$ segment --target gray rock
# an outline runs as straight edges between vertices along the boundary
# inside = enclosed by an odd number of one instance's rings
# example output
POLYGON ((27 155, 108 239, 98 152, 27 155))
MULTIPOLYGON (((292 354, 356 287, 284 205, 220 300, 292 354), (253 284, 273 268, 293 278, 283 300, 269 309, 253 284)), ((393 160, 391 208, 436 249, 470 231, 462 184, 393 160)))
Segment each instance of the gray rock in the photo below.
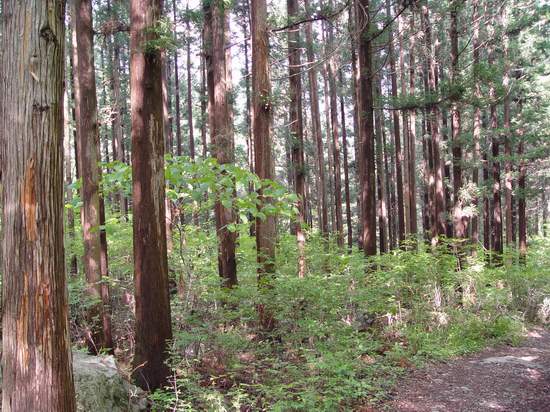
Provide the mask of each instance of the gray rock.
POLYGON ((84 412, 138 412, 147 410, 147 402, 145 394, 142 390, 126 381, 118 372, 113 356, 93 356, 78 352, 73 352, 73 366, 77 405, 77 410, 84 412))

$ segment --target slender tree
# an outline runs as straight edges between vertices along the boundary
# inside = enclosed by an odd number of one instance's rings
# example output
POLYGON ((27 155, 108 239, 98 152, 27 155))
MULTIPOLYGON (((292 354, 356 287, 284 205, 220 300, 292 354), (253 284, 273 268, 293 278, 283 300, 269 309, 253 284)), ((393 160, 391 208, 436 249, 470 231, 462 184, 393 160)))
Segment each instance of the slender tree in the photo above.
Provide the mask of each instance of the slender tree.
MULTIPOLYGON (((228 76, 228 66, 232 63, 227 61, 226 50, 227 38, 226 25, 227 11, 220 0, 216 0, 205 4, 205 37, 208 93, 209 99, 209 119, 211 139, 217 161, 220 165, 234 163, 234 155, 233 132, 231 121, 231 112, 228 93, 231 86, 228 76)), ((228 227, 235 219, 232 209, 223 205, 220 199, 217 199, 215 206, 216 227, 218 238, 218 269, 222 282, 222 287, 231 288, 237 284, 237 272, 235 251, 236 247, 236 234, 230 231, 228 227)))
POLYGON ((152 41, 158 37, 153 29, 161 18, 162 0, 131 0, 131 23, 130 39, 131 55, 131 94, 132 124, 133 224, 134 267, 136 329, 133 379, 144 389, 156 389, 164 384, 169 374, 169 369, 165 362, 168 356, 168 340, 172 338, 170 307, 168 291, 168 275, 165 212, 164 153, 162 87, 162 59, 161 52, 152 41))
MULTIPOLYGON (((265 0, 251 0, 252 70, 252 124, 254 139, 254 169, 261 179, 274 179, 274 164, 272 154, 272 144, 270 130, 272 112, 271 89, 269 70, 269 35, 267 23, 267 8, 265 0)), ((264 218, 256 217, 256 244, 259 282, 260 288, 268 287, 274 270, 276 232, 275 217, 271 215, 264 218)), ((268 330, 273 328, 273 316, 265 311, 262 305, 259 311, 262 327, 268 330)), ((271 199, 263 194, 261 188, 258 193, 261 207, 269 205, 271 199)))
POLYGON ((1 171, 3 189, 2 245, 3 265, 2 294, 2 411, 7 412, 38 411, 75 412, 76 408, 71 363, 64 253, 63 210, 63 92, 65 29, 65 9, 63 1, 18 1, 6 0, 2 4, 0 107, 1 171))
POLYGON ((358 41, 359 102, 359 122, 360 150, 358 162, 362 163, 360 171, 362 222, 363 253, 368 256, 376 254, 376 209, 375 205, 376 199, 375 172, 374 139, 373 96, 372 42, 369 31, 371 26, 369 13, 370 9, 369 0, 355 0, 355 7, 357 27, 361 28, 358 41))
MULTIPOLYGON (((298 197, 298 212, 297 221, 295 226, 298 249, 298 277, 304 277, 306 269, 305 260, 305 235, 303 227, 304 223, 305 201, 305 173, 304 150, 302 106, 301 57, 299 27, 291 27, 288 31, 288 48, 290 95, 290 122, 292 168, 293 166, 295 191, 298 197)), ((298 0, 287 0, 287 9, 289 22, 298 17, 298 0)))
MULTIPOLYGON (((101 232, 101 207, 102 201, 99 191, 99 185, 101 174, 98 162, 100 161, 99 132, 96 85, 93 50, 92 0, 75 0, 74 7, 74 29, 76 37, 75 64, 76 68, 75 81, 75 101, 79 164, 82 181, 81 195, 82 201, 81 215, 84 244, 84 268, 87 284, 87 289, 91 299, 97 301, 90 307, 89 314, 90 330, 87 336, 87 342, 90 353, 96 353, 105 348, 113 348, 109 307, 109 297, 108 284, 102 281, 102 276, 106 274, 106 250, 102 251, 101 232)), ((102 246, 106 249, 106 240, 102 246)))

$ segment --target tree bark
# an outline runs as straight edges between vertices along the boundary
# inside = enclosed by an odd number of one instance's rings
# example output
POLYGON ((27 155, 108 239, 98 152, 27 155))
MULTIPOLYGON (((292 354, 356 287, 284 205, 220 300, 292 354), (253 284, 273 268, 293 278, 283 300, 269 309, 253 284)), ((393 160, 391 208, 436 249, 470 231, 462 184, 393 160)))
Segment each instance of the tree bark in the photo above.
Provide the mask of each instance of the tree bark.
POLYGON ((101 175, 99 164, 100 158, 98 112, 93 50, 92 0, 75 0, 74 27, 77 45, 75 59, 76 74, 75 79, 75 103, 80 175, 82 179, 81 197, 82 201, 81 215, 84 244, 84 268, 87 284, 87 290, 91 299, 98 302, 91 306, 89 313, 90 332, 87 336, 88 351, 97 355, 102 349, 113 347, 110 328, 109 299, 108 284, 102 282, 102 273, 101 258, 102 254, 101 235, 101 199, 99 191, 99 186, 101 175))
POLYGON ((459 54, 458 43, 459 39, 458 20, 458 14, 462 4, 462 0, 453 0, 451 6, 450 17, 451 21, 450 30, 451 56, 451 83, 452 87, 451 120, 452 142, 453 166, 453 193, 454 199, 453 222, 454 237, 461 239, 466 238, 468 227, 468 219, 464 212, 464 203, 460 191, 463 185, 462 166, 462 144, 460 140, 461 136, 461 112, 459 108, 459 100, 460 98, 458 89, 459 75, 459 54))
MULTIPOLYGON (((376 156, 377 197, 378 197, 377 207, 379 231, 379 245, 380 253, 386 253, 388 250, 388 220, 386 194, 385 179, 385 175, 383 171, 383 135, 383 127, 382 122, 383 114, 381 109, 377 109, 375 115, 376 156)), ((379 99, 381 96, 381 80, 379 76, 377 76, 376 92, 379 99)))
MULTIPOLYGON (((181 108, 180 87, 179 74, 178 51, 177 47, 174 51, 174 77, 175 99, 175 114, 176 136, 176 154, 180 157, 182 154, 182 143, 181 120, 181 108)), ((177 6, 176 8, 177 0, 172 0, 172 6, 174 26, 174 37, 177 38, 176 26, 177 24, 177 6)))
POLYGON ((64 252, 63 213, 63 93, 65 26, 65 9, 63 1, 17 1, 7 0, 2 3, 2 58, 0 74, 0 129, 3 191, 2 246, 3 264, 2 299, 3 332, 2 347, 2 408, 3 412, 41 411, 74 412, 76 408, 71 362, 64 252))
MULTIPOLYGON (((397 206, 398 239, 399 243, 403 241, 405 237, 405 224, 404 205, 403 182, 402 164, 403 160, 403 153, 401 145, 399 114, 399 110, 392 110, 393 120, 393 124, 395 148, 395 169, 396 178, 397 206)), ((398 91, 397 78, 397 72, 394 48, 394 43, 392 31, 390 28, 388 31, 388 51, 390 66, 391 92, 393 99, 397 98, 398 91)), ((389 19, 391 15, 390 0, 386 0, 386 11, 389 19)))
MULTIPOLYGON (((439 126, 440 114, 440 109, 436 103, 431 103, 429 109, 429 115, 428 120, 430 124, 431 135, 430 150, 429 154, 432 160, 432 166, 431 177, 433 181, 431 192, 431 242, 434 247, 439 242, 439 236, 446 235, 446 218, 444 176, 444 167, 441 157, 440 145, 441 143, 441 135, 439 126)), ((423 4, 422 9, 423 25, 427 52, 428 80, 428 89, 433 98, 436 92, 436 61, 433 53, 432 34, 428 7, 423 4)))
POLYGON ((366 256, 376 255, 376 212, 375 203, 376 199, 374 147, 373 90, 372 51, 372 41, 370 37, 370 31, 369 0, 355 0, 356 8, 357 27, 361 28, 358 51, 359 91, 359 128, 361 140, 359 162, 363 163, 361 170, 361 197, 363 249, 366 256))
MULTIPOLYGON (((220 0, 216 0, 206 6, 205 24, 207 28, 205 32, 208 96, 209 94, 209 119, 211 139, 217 160, 220 165, 234 163, 233 132, 229 107, 229 85, 227 75, 227 65, 232 63, 226 61, 226 34, 225 23, 226 15, 220 0)), ((224 288, 232 288, 237 284, 236 261, 235 253, 236 245, 236 234, 228 229, 228 225, 233 224, 235 220, 232 208, 224 207, 218 197, 215 204, 216 227, 218 239, 218 271, 224 288)))
POLYGON ((161 18, 162 0, 132 0, 130 16, 131 20, 130 38, 131 46, 131 85, 132 130, 133 220, 134 269, 136 332, 135 353, 133 361, 133 378, 142 389, 156 389, 165 384, 170 371, 165 362, 168 356, 168 340, 172 338, 168 278, 165 214, 164 152, 162 96, 162 62, 161 51, 150 45, 150 41, 155 39, 156 35, 152 29, 161 18))
MULTIPOLYGON (((408 129, 408 147, 409 151, 407 168, 409 184, 409 216, 410 232, 411 236, 416 237, 418 229, 417 220, 416 189, 416 110, 413 108, 408 111, 409 124, 408 129)), ((415 91, 415 79, 416 75, 415 66, 415 48, 416 44, 415 25, 415 7, 413 4, 409 22, 409 28, 411 32, 410 38, 409 55, 409 95, 414 97, 415 91)))
POLYGON ((337 88, 336 75, 337 77, 335 55, 333 48, 337 46, 334 43, 334 35, 332 25, 326 25, 327 38, 329 47, 326 48, 329 55, 327 65, 327 70, 329 89, 329 98, 332 144, 332 149, 334 172, 334 195, 336 234, 337 245, 342 248, 344 246, 343 227, 342 194, 340 151, 338 115, 337 88))
MULTIPOLYGON (((527 228, 526 205, 526 162, 524 156, 524 132, 523 125, 522 123, 518 131, 518 136, 519 142, 517 152, 518 150, 519 164, 518 189, 519 192, 518 197, 518 226, 519 248, 519 261, 522 265, 526 263, 527 247, 527 228)), ((522 108, 522 103, 520 99, 518 106, 518 111, 521 116, 522 108)), ((520 122, 524 119, 520 118, 520 122)))
MULTIPOLYGON (((192 41, 188 38, 186 41, 187 73, 187 113, 189 133, 189 154, 192 161, 196 160, 195 159, 195 151, 194 132, 192 102, 192 79, 191 70, 192 66, 191 55, 191 47, 190 42, 192 41)), ((190 26, 189 17, 186 20, 186 29, 189 36, 190 30, 190 26)), ((187 5, 187 12, 189 9, 187 5)))
MULTIPOLYGON (((347 138, 346 122, 344 98, 342 93, 340 93, 341 126, 342 128, 342 140, 344 163, 344 181, 345 191, 346 213, 347 237, 348 248, 351 252, 353 242, 352 221, 350 199, 349 169, 347 138)), ((342 88, 344 84, 342 71, 340 68, 339 73, 339 83, 342 88)))
MULTIPOLYGON (((290 105, 290 131, 292 142, 292 151, 291 155, 294 174, 295 191, 298 198, 298 214, 296 224, 296 234, 298 250, 298 277, 304 277, 306 272, 305 251, 305 234, 303 228, 304 223, 305 201, 305 174, 303 129, 302 106, 302 94, 300 44, 299 27, 289 28, 288 35, 289 81, 290 105)), ((297 0, 287 0, 287 11, 289 20, 296 18, 299 12, 297 0)))
MULTIPOLYGON (((307 61, 311 66, 308 71, 309 87, 309 91, 311 106, 312 128, 312 132, 316 147, 317 185, 317 193, 319 200, 319 224, 321 233, 324 238, 328 238, 328 222, 327 203, 325 187, 326 187, 324 156, 322 134, 319 105, 319 96, 318 92, 317 69, 315 65, 315 56, 313 46, 312 22, 308 22, 305 27, 307 61)), ((308 0, 304 2, 306 10, 308 9, 308 0)))
MULTIPOLYGON (((479 41, 479 13, 478 9, 479 5, 479 0, 473 0, 472 7, 472 15, 473 27, 472 40, 473 54, 474 88, 474 95, 477 101, 481 98, 481 90, 480 83, 477 77, 477 67, 479 64, 479 50, 480 46, 479 41)), ((478 101, 474 104, 473 123, 473 143, 474 147, 473 156, 472 182, 476 188, 479 186, 479 170, 478 163, 481 157, 480 139, 481 137, 481 110, 478 101)), ((473 214, 471 221, 471 242, 477 247, 479 240, 479 218, 477 213, 479 200, 476 193, 472 201, 476 213, 473 214)))
MULTIPOLYGON (((258 176, 262 179, 274 179, 274 164, 272 154, 272 143, 270 126, 272 114, 271 97, 271 88, 269 70, 269 33, 267 23, 267 8, 265 0, 251 0, 252 70, 252 124, 254 139, 254 168, 258 176)), ((258 270, 258 282, 260 288, 269 287, 275 268, 276 223, 273 214, 262 219, 256 217, 256 243, 258 270)), ((264 330, 271 330, 273 327, 274 317, 260 305, 259 310, 260 322, 264 330)), ((269 197, 265 196, 260 188, 258 191, 260 207, 265 207, 273 200, 269 197)))

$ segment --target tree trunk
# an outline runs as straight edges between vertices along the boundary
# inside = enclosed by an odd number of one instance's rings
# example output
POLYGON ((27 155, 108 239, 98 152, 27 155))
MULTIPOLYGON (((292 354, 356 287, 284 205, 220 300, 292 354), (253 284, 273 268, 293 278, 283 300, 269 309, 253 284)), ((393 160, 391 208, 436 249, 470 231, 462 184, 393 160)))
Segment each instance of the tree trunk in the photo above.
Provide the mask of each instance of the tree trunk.
MULTIPOLYGON (((323 65, 322 70, 323 84, 324 110, 325 120, 326 140, 328 164, 328 176, 327 189, 330 194, 334 191, 334 166, 333 145, 331 141, 331 126, 330 109, 329 94, 328 79, 326 65, 323 65)), ((330 216, 330 226, 329 231, 334 232, 336 227, 335 216, 335 203, 329 200, 328 203, 328 213, 330 216)), ((323 42, 326 42, 324 35, 323 36, 323 42)))
MULTIPOLYGON (((252 124, 254 139, 254 168, 261 179, 274 179, 274 164, 272 154, 272 142, 270 130, 272 112, 271 99, 271 87, 269 73, 269 33, 267 23, 267 8, 265 0, 251 0, 252 70, 252 124)), ((256 218, 256 243, 258 270, 258 282, 260 288, 269 287, 275 268, 276 223, 274 215, 269 215, 264 219, 256 218)), ((258 308, 260 319, 263 330, 272 330, 274 319, 271 313, 265 310, 264 305, 258 308)), ((259 188, 258 193, 261 208, 268 206, 272 199, 263 195, 263 191, 259 188)))
MULTIPOLYGON (((175 99, 175 114, 176 136, 176 154, 180 157, 182 154, 182 143, 181 120, 181 109, 180 86, 179 75, 178 52, 178 47, 174 51, 174 77, 175 99)), ((172 0, 172 6, 174 26, 174 38, 177 38, 177 33, 176 29, 177 21, 177 6, 176 8, 177 0, 172 0)))
MULTIPOLYGON (((303 228, 304 221, 305 197, 305 176, 302 103, 301 60, 300 56, 301 50, 299 31, 299 27, 295 27, 288 30, 289 87, 290 99, 290 131, 292 142, 292 163, 294 174, 295 191, 298 198, 298 213, 296 225, 296 234, 298 250, 298 277, 304 277, 306 272, 305 251, 305 234, 303 228)), ((297 0, 287 0, 287 7, 288 19, 291 20, 297 17, 299 12, 297 0)))
MULTIPOLYGON (((436 103, 431 103, 429 110, 430 112, 428 120, 430 124, 431 134, 430 150, 429 155, 432 161, 432 169, 431 174, 433 179, 433 183, 431 193, 431 241, 432 245, 437 245, 439 236, 446 234, 446 218, 444 176, 444 166, 441 158, 440 151, 441 135, 439 126, 440 110, 436 103)), ((422 5, 422 13, 428 64, 428 87, 429 91, 432 95, 436 93, 436 62, 433 54, 432 35, 428 6, 422 5)))
POLYGON ((454 237, 461 239, 465 238, 467 234, 468 224, 468 219, 464 212, 464 203, 460 193, 463 184, 462 169, 462 144, 460 140, 461 136, 461 113, 459 107, 459 101, 460 97, 457 90, 459 79, 459 53, 458 44, 459 40, 458 21, 458 14, 459 10, 462 5, 462 0, 454 0, 451 6, 450 18, 451 18, 450 36, 451 48, 451 76, 452 92, 451 115, 452 147, 453 161, 453 186, 454 206, 453 215, 454 237))
MULTIPOLYGON (((473 117, 473 144, 474 146, 473 159, 472 182, 476 188, 479 186, 479 170, 478 163, 481 157, 480 139, 481 137, 481 110, 477 102, 475 103, 473 117)), ((474 88, 474 95, 476 99, 481 99, 481 89, 476 70, 479 64, 479 16, 478 12, 479 0, 473 0, 472 6, 473 10, 472 12, 473 30, 472 39, 473 55, 474 79, 475 83, 474 88)), ((472 203, 475 208, 475 212, 472 217, 471 222, 471 241, 476 248, 479 241, 479 218, 477 213, 479 200, 477 194, 475 194, 472 203)))
MULTIPOLYGON (((519 248, 519 257, 520 263, 525 264, 526 262, 527 248, 527 229, 526 206, 526 162, 524 158, 524 134, 523 123, 518 130, 518 136, 519 142, 517 152, 518 150, 519 164, 518 189, 519 192, 518 197, 518 226, 519 248)), ((518 111, 521 116, 522 106, 521 99, 518 105, 518 111)), ((520 122, 524 119, 520 118, 520 122)))
MULTIPOLYGON (((346 122, 344 100, 342 92, 340 93, 341 124, 342 130, 342 141, 344 161, 344 179, 345 191, 346 213, 347 236, 348 248, 351 251, 353 243, 352 223, 350 199, 349 169, 346 122)), ((339 83, 342 88, 344 84, 342 71, 340 68, 339 73, 339 83)))
MULTIPOLYGON (((489 86, 490 112, 491 144, 492 156, 493 198, 491 215, 492 223, 492 236, 491 249, 493 253, 494 262, 498 265, 503 251, 502 236, 502 219, 501 196, 500 167, 499 150, 500 152, 500 138, 498 130, 498 120, 496 96, 496 89, 493 81, 489 86)), ((488 53, 488 61, 491 66, 495 61, 495 54, 494 45, 490 45, 488 53)), ((489 38, 494 37, 494 30, 490 23, 489 34, 489 38)))
MULTIPOLYGON (((69 98, 67 92, 67 88, 65 88, 64 99, 64 149, 65 171, 65 200, 66 204, 72 204, 73 198, 73 190, 71 186, 73 182, 72 177, 71 146, 71 130, 69 108, 69 98)), ((75 242, 75 220, 73 208, 71 207, 67 209, 67 224, 68 236, 71 243, 75 242)), ((78 260, 76 254, 72 252, 70 259, 70 274, 74 276, 78 274, 78 260)))
MULTIPOLYGON (((313 46, 312 22, 308 22, 305 27, 307 60, 311 66, 308 71, 309 87, 310 100, 311 104, 312 132, 316 147, 317 173, 317 193, 319 200, 319 224, 321 233, 324 238, 328 238, 328 218, 326 192, 324 156, 322 134, 319 105, 318 85, 317 76, 317 69, 314 64, 315 60, 315 56, 313 46)), ((304 2, 306 10, 308 9, 308 0, 304 2)))
POLYGON ((376 211, 375 204, 376 198, 375 175, 374 140, 373 128, 374 124, 373 113, 373 82, 372 59, 372 41, 370 37, 370 31, 369 0, 356 0, 356 9, 357 27, 361 28, 358 51, 359 87, 359 128, 361 139, 359 162, 363 163, 361 170, 361 195, 363 248, 366 256, 376 255, 376 211))
MULTIPOLYGON (((416 110, 412 107, 408 112, 408 119, 409 123, 408 128, 408 156, 407 169, 409 185, 409 214, 408 219, 410 227, 410 234, 415 238, 418 230, 417 219, 416 192, 416 110)), ((416 75, 415 66, 415 47, 416 43, 415 26, 415 6, 412 7, 409 23, 409 28, 411 33, 410 37, 409 54, 409 95, 414 97, 415 91, 415 79, 416 75)))
POLYGON ((7 0, 2 3, 2 80, 0 84, 0 126, 2 167, 3 235, 3 274, 2 405, 3 412, 41 411, 74 412, 76 408, 71 362, 64 252, 63 213, 63 92, 65 28, 64 1, 17 1, 7 0))
POLYGON ((336 234, 337 244, 341 249, 344 245, 343 228, 342 197, 342 191, 340 153, 340 145, 338 135, 339 130, 338 119, 338 112, 336 72, 336 67, 335 54, 333 50, 336 46, 334 43, 334 35, 332 25, 326 25, 326 30, 329 48, 328 52, 329 56, 327 64, 327 70, 329 89, 329 99, 331 126, 332 149, 334 172, 334 198, 335 212, 336 234))
MULTIPOLYGON (((395 164, 397 203, 398 242, 403 242, 405 235, 404 197, 403 192, 403 176, 402 171, 403 153, 401 145, 401 140, 399 122, 399 111, 393 109, 392 113, 393 117, 393 124, 395 148, 395 164)), ((397 78, 397 73, 395 57, 393 35, 390 28, 388 31, 388 51, 390 66, 391 88, 391 92, 393 99, 397 98, 398 91, 397 78)), ((386 0, 386 11, 389 19, 391 15, 390 0, 386 0)), ((402 54, 402 49, 399 53, 402 54)))
POLYGON ((504 66, 503 85, 505 93, 503 103, 504 148, 505 162, 504 160, 505 172, 505 218, 506 244, 509 248, 514 245, 513 238, 513 198, 512 153, 511 131, 510 98, 510 73, 509 50, 509 37, 506 33, 506 29, 508 22, 506 7, 502 7, 501 25, 505 28, 503 41, 504 53, 504 66))
MULTIPOLYGON (((189 133, 189 154, 192 161, 196 160, 195 159, 195 153, 194 130, 193 120, 192 99, 192 81, 191 70, 192 66, 191 55, 191 48, 190 41, 189 37, 186 41, 187 73, 187 113, 189 133)), ((186 20, 186 29, 189 36, 190 30, 190 23, 188 17, 186 20)), ((186 11, 189 10, 187 5, 186 11)), ((197 216, 196 214, 193 216, 197 216)))
POLYGON ((81 215, 84 244, 84 268, 87 284, 87 289, 91 300, 99 302, 91 305, 89 312, 90 331, 87 337, 88 351, 97 355, 102 349, 113 347, 111 338, 108 290, 108 285, 102 283, 100 213, 101 202, 99 188, 101 173, 98 163, 100 160, 99 133, 96 86, 93 52, 93 38, 92 5, 91 0, 75 0, 74 27, 77 45, 75 59, 76 74, 75 79, 75 101, 79 164, 82 181, 81 195, 82 201, 81 215))
POLYGON ((157 37, 152 29, 161 18, 162 4, 161 0, 131 0, 131 61, 132 142, 133 204, 133 233, 136 335, 133 378, 142 389, 156 389, 165 384, 170 371, 165 362, 168 356, 168 340, 172 338, 170 307, 168 288, 168 274, 165 217, 164 149, 162 98, 162 59, 160 50, 145 46, 157 37))
MULTIPOLYGON (((377 109, 375 115, 376 154, 376 166, 377 192, 378 202, 377 206, 379 230, 379 245, 380 253, 386 253, 388 250, 388 221, 386 195, 385 178, 383 170, 383 147, 382 142, 383 138, 382 134, 383 127, 382 122, 383 114, 381 109, 377 109)), ((376 92, 379 102, 381 95, 381 80, 379 76, 377 76, 376 92)))
MULTIPOLYGON (((228 98, 229 86, 227 75, 227 65, 232 63, 226 61, 226 14, 220 1, 216 0, 206 6, 205 24, 208 28, 205 32, 205 36, 207 72, 207 79, 209 99, 209 117, 211 140, 217 160, 220 165, 233 163, 234 159, 232 126, 228 98)), ((218 239, 218 269, 223 288, 232 288, 237 284, 236 261, 235 253, 236 245, 236 234, 228 229, 228 225, 234 223, 235 219, 232 209, 224 206, 218 197, 215 206, 216 227, 218 239)))

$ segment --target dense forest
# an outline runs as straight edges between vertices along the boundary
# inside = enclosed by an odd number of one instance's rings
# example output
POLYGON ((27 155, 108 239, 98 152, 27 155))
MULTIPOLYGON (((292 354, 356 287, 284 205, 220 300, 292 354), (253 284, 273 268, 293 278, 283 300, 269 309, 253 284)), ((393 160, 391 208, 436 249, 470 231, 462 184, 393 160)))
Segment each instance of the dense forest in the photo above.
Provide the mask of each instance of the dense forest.
POLYGON ((527 330, 550 325, 550 5, 544 0, 9 0, 1 0, 0 132, 2 264, 2 411, 116 410, 82 407, 72 363, 82 351, 98 359, 115 358, 119 374, 138 388, 148 410, 277 411, 370 411, 383 406, 404 375, 428 362, 453 358, 497 344, 519 345, 527 330))

